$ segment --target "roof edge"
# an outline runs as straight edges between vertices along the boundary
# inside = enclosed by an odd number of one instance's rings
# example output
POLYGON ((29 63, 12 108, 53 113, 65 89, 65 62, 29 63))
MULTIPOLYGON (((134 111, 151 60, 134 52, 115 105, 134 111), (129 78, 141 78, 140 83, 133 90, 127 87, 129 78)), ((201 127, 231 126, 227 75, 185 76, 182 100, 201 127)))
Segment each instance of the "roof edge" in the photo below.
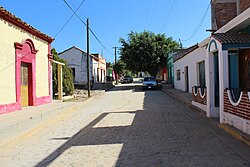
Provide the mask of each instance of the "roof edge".
POLYGON ((36 29, 30 25, 23 21, 19 18, 2 7, 0 5, 0 18, 2 18, 2 19, 15 25, 36 36, 40 38, 41 39, 45 40, 46 42, 51 43, 54 41, 54 38, 51 37, 47 35, 36 29))

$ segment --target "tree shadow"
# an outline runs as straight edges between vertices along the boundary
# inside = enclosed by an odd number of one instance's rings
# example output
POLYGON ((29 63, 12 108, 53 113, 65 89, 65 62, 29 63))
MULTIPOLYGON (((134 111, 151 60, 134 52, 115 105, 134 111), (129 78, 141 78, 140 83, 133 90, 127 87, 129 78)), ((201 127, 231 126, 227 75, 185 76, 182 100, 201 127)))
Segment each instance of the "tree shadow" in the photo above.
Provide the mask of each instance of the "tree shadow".
MULTIPOLYGON (((163 92, 157 91, 145 91, 143 106, 143 110, 130 111, 108 112, 102 114, 73 136, 66 142, 52 153, 36 165, 36 167, 42 167, 52 165, 52 163, 71 148, 79 147, 98 146, 117 145, 121 144, 122 147, 118 154, 113 166, 186 166, 246 166, 250 164, 237 157, 231 152, 226 152, 222 141, 214 135, 218 131, 213 126, 208 124, 204 118, 195 112, 190 112, 189 108, 173 99, 165 95, 159 96, 163 92), (127 124, 119 124, 122 120, 118 120, 118 124, 103 126, 99 126, 102 121, 112 116, 116 116, 116 118, 122 118, 124 115, 133 117, 131 123, 127 124), (226 162, 224 157, 228 157, 231 161, 226 162)), ((121 89, 124 90, 139 89, 127 86, 121 89)), ((68 139, 66 138, 53 138, 52 140, 68 139)))
MULTIPOLYGON (((122 144, 123 146, 120 153, 117 162, 117 166, 122 165, 125 161, 126 165, 130 166, 134 164, 140 165, 143 161, 143 157, 147 156, 149 159, 152 154, 159 154, 161 149, 159 142, 162 142, 161 135, 151 135, 153 131, 157 131, 160 127, 156 127, 158 120, 161 116, 157 117, 153 116, 158 114, 153 112, 146 109, 149 102, 154 100, 150 98, 144 102, 144 110, 130 111, 108 112, 102 114, 73 136, 69 138, 67 137, 57 138, 53 138, 50 140, 67 140, 65 143, 44 159, 35 166, 40 167, 48 166, 67 150, 72 147, 83 146, 117 144, 122 144), (122 114, 133 115, 133 120, 130 125, 121 126, 95 127, 98 123, 107 117, 112 114, 118 116, 122 114)), ((126 85, 126 86, 115 88, 109 91, 120 91, 131 90, 135 92, 142 92, 141 85, 126 85)), ((159 162, 156 158, 152 158, 146 163, 153 164, 159 162)), ((147 94, 147 90, 145 93, 145 99, 147 94)))

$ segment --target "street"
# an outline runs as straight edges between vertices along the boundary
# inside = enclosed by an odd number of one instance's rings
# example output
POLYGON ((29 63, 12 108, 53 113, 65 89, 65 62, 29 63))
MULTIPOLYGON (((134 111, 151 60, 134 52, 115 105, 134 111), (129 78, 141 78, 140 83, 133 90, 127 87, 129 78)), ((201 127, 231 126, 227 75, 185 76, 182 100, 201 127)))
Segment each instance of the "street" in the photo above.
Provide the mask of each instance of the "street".
POLYGON ((0 148, 0 166, 7 167, 14 167, 19 166, 26 167, 33 166, 37 167, 50 166, 60 166, 109 167, 115 166, 120 167, 140 166, 145 167, 191 166, 189 167, 204 166, 250 167, 250 148, 214 125, 207 119, 197 112, 159 90, 151 90, 141 91, 141 84, 121 84, 101 95, 95 96, 88 100, 84 106, 76 111, 70 112, 61 119, 48 122, 38 129, 34 129, 33 133, 10 143, 0 148))

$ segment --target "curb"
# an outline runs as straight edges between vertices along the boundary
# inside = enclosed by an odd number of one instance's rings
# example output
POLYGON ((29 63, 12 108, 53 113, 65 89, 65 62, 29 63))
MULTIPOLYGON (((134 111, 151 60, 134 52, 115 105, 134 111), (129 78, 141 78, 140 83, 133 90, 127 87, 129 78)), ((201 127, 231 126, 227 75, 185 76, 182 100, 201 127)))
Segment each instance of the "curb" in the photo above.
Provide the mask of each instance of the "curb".
POLYGON ((209 121, 210 122, 219 128, 223 130, 232 136, 241 141, 247 145, 250 146, 250 136, 246 134, 235 128, 234 127, 227 124, 222 123, 222 124, 211 119, 207 117, 205 113, 201 110, 193 105, 191 104, 193 103, 188 102, 179 96, 177 94, 177 96, 173 93, 170 92, 163 89, 162 90, 163 92, 168 95, 174 98, 175 99, 180 101, 200 114, 202 114, 203 117, 208 119, 209 121))
POLYGON ((0 146, 1 146, 25 139, 28 137, 37 133, 44 128, 50 125, 55 123, 63 118, 72 114, 79 108, 84 105, 85 105, 90 102, 94 99, 92 95, 84 101, 80 103, 76 103, 65 107, 65 106, 61 107, 61 106, 52 111, 53 110, 47 110, 41 113, 34 116, 25 118, 21 121, 9 126, 0 129, 0 146))
POLYGON ((243 142, 247 145, 250 146, 250 136, 249 136, 246 134, 242 132, 241 132, 237 129, 227 124, 221 123, 223 124, 219 124, 218 127, 222 129, 228 133, 233 136, 237 139, 243 142))

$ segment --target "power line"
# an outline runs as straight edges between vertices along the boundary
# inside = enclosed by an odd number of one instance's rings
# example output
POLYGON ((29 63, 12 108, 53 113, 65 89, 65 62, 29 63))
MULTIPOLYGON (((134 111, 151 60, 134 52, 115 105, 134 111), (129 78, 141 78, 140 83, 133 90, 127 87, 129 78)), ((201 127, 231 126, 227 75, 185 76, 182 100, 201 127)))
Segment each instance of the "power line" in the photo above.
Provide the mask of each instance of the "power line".
MULTIPOLYGON (((54 37, 55 39, 57 37, 66 26, 67 25, 74 15, 73 13, 71 16, 67 21, 56 34, 54 37)), ((1 69, 0 70, 1 73, 3 71, 10 67, 16 63, 16 60, 15 62, 8 65, 1 69)), ((77 12, 80 8, 82 5, 86 0, 83 0, 76 10, 75 12, 77 12)), ((38 49, 40 48, 44 45, 46 44, 42 44, 35 49, 38 49)), ((28 53, 24 55, 21 56, 24 57, 25 57, 29 55, 30 53, 31 52, 28 53)))
POLYGON ((150 16, 149 17, 149 23, 148 28, 150 28, 150 24, 154 15, 157 4, 157 1, 154 0, 154 2, 155 2, 153 6, 153 10, 150 16))
POLYGON ((147 27, 148 22, 149 12, 151 1, 152 0, 148 0, 149 3, 148 4, 147 13, 146 11, 147 14, 145 22, 144 29, 148 28, 147 27))
MULTIPOLYGON (((57 37, 66 26, 73 17, 74 15, 73 13, 71 16, 67 21, 62 27, 56 34, 54 37, 55 39, 57 37)), ((83 0, 76 10, 74 11, 77 12, 79 10, 82 5, 86 0, 83 0)))
MULTIPOLYGON (((99 39, 90 27, 89 29, 92 34, 103 48, 109 53, 113 55, 113 53, 108 50, 99 39)), ((67 2, 66 0, 63 0, 65 3, 70 9, 74 14, 72 15, 76 15, 79 20, 87 27, 87 25, 79 16, 76 12, 76 10, 75 12, 67 2)))
POLYGON ((178 3, 178 0, 176 0, 172 1, 172 3, 170 5, 170 9, 168 13, 165 18, 164 17, 163 23, 161 27, 162 30, 164 26, 164 25, 168 23, 172 15, 173 14, 176 7, 178 3))
POLYGON ((211 1, 210 1, 205 12, 202 17, 199 23, 192 34, 191 35, 190 37, 184 40, 180 40, 183 41, 187 41, 193 38, 196 34, 202 25, 207 15, 209 8, 211 4, 211 1))
POLYGON ((112 55, 114 54, 108 50, 102 43, 95 34, 91 28, 90 27, 90 31, 92 34, 100 44, 106 51, 112 55))
MULTIPOLYGON (((168 10, 170 6, 171 0, 170 0, 168 1, 167 2, 167 3, 162 13, 168 13, 167 12, 168 10), (165 12, 165 11, 166 11, 166 12, 165 12)), ((162 25, 164 21, 166 16, 163 14, 162 18, 161 19, 161 23, 160 21, 161 25, 162 25)))

